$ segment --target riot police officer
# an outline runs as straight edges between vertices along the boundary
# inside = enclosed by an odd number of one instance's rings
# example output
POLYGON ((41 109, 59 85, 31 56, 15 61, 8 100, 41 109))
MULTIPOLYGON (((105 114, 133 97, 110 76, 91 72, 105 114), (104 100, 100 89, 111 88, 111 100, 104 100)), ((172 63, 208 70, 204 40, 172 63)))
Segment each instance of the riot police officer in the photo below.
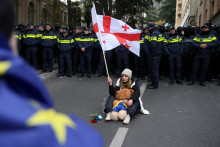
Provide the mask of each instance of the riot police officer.
POLYGON ((68 36, 68 30, 63 30, 62 36, 59 36, 57 40, 58 55, 59 61, 59 72, 57 76, 59 77, 63 77, 64 75, 65 60, 66 62, 66 72, 68 73, 66 73, 68 77, 71 77, 72 76, 71 63, 71 52, 75 45, 74 38, 73 40, 72 36, 68 36))
POLYGON ((77 41, 78 45, 81 50, 80 55, 80 77, 84 77, 84 74, 87 73, 87 77, 90 78, 91 78, 91 74, 92 66, 91 68, 92 56, 92 51, 94 43, 93 38, 93 36, 89 34, 89 30, 86 28, 84 28, 84 32, 80 37, 79 35, 79 39, 77 41))
POLYGON ((183 82, 181 80, 181 55, 183 48, 182 39, 175 31, 175 27, 173 26, 171 26, 169 31, 169 35, 165 37, 164 43, 165 41, 164 48, 168 56, 169 64, 170 81, 169 83, 171 86, 174 82, 175 74, 173 74, 176 73, 176 83, 179 84, 183 84, 183 82), (173 70, 175 69, 176 71, 176 72, 173 70), (176 67, 176 69, 175 68, 176 67))
POLYGON ((47 70, 47 64, 49 68, 49 72, 52 72, 53 68, 53 60, 54 50, 54 46, 57 42, 57 38, 56 34, 52 31, 51 32, 51 28, 50 24, 46 24, 45 31, 42 35, 41 38, 41 45, 43 49, 43 72, 46 72, 47 70))
POLYGON ((193 46, 197 49, 195 55, 193 63, 193 67, 190 82, 189 81, 188 85, 193 85, 196 79, 197 72, 199 68, 200 64, 201 66, 201 73, 199 81, 199 85, 204 86, 205 86, 205 80, 208 67, 210 62, 211 50, 213 48, 217 46, 217 37, 210 33, 209 26, 205 25, 203 26, 202 27, 202 32, 193 39, 193 46))
POLYGON ((158 88, 159 78, 159 71, 160 61, 162 57, 163 51, 163 44, 164 38, 162 34, 157 30, 157 26, 154 25, 156 24, 150 24, 149 27, 149 32, 146 36, 144 40, 144 46, 147 53, 148 55, 149 53, 152 65, 152 83, 147 85, 147 88, 150 89, 156 89, 158 88))
POLYGON ((145 71, 146 61, 145 56, 146 58, 146 53, 144 49, 144 39, 147 33, 147 29, 146 27, 142 29, 142 33, 140 35, 140 57, 139 57, 136 55, 134 55, 134 77, 139 78, 143 80, 145 80, 145 71))
POLYGON ((23 35, 25 46, 26 44, 26 55, 27 61, 31 64, 32 64, 33 67, 37 68, 37 53, 40 41, 41 40, 39 32, 34 29, 34 25, 35 24, 31 23, 27 26, 29 26, 29 29, 26 34, 23 35))
POLYGON ((78 41, 80 40, 80 36, 81 36, 83 32, 82 33, 82 29, 79 25, 79 27, 77 27, 74 34, 73 35, 74 40, 75 38, 76 44, 73 50, 72 61, 73 59, 73 75, 76 75, 79 65, 80 61, 80 55, 81 49, 79 48, 78 41))
POLYGON ((117 58, 117 65, 116 72, 114 78, 116 78, 120 77, 121 72, 122 68, 122 65, 124 65, 124 69, 127 68, 129 68, 129 52, 130 52, 127 47, 124 47, 126 46, 122 44, 117 47, 115 49, 116 54, 117 58))

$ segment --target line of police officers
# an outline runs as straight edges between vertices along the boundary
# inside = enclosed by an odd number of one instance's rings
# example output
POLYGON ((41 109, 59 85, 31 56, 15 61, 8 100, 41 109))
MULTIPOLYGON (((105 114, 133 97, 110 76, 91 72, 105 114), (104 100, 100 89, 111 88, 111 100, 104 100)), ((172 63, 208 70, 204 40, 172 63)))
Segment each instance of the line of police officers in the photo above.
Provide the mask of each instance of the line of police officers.
MULTIPOLYGON (((202 28, 191 26, 185 26, 177 28, 177 30, 172 26, 165 27, 162 25, 149 24, 147 27, 142 29, 140 40, 140 57, 138 57, 132 53, 123 45, 116 47, 115 50, 106 51, 105 54, 109 70, 113 73, 115 78, 119 77, 121 72, 124 68, 128 68, 132 69, 134 73, 134 77, 144 80, 147 74, 148 78, 148 82, 152 82, 146 87, 150 89, 157 89, 159 84, 159 77, 167 76, 169 73, 170 80, 169 85, 174 84, 175 78, 177 84, 183 84, 182 80, 187 80, 189 85, 194 84, 199 75, 199 83, 201 86, 205 86, 205 80, 209 81, 217 76, 220 81, 220 71, 219 69, 220 57, 219 38, 220 30, 218 25, 212 25, 211 22, 207 22, 202 28)), ((83 77, 86 73, 88 78, 91 78, 91 73, 98 73, 94 76, 99 77, 106 74, 105 71, 104 60, 100 44, 96 36, 93 31, 84 27, 77 27, 74 32, 73 28, 68 29, 57 24, 53 30, 50 25, 51 24, 41 25, 37 27, 32 22, 24 28, 18 26, 16 30, 20 55, 21 54, 34 68, 42 68, 45 73, 48 69, 51 73, 53 69, 53 61, 58 61, 59 72, 57 76, 61 77, 65 75, 69 77, 76 74, 80 68, 80 77, 83 77)))

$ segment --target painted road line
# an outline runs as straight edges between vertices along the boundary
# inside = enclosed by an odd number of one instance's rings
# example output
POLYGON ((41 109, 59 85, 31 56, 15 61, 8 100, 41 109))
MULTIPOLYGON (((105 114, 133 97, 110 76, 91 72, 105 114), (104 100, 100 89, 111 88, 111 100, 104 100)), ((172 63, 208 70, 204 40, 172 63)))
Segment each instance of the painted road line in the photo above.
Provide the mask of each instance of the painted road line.
POLYGON ((142 83, 141 87, 140 88, 140 93, 141 93, 140 97, 141 99, 146 89, 147 83, 142 83))
POLYGON ((118 130, 111 143, 109 147, 121 147, 125 138, 127 133, 129 129, 127 128, 122 127, 118 128, 118 130))

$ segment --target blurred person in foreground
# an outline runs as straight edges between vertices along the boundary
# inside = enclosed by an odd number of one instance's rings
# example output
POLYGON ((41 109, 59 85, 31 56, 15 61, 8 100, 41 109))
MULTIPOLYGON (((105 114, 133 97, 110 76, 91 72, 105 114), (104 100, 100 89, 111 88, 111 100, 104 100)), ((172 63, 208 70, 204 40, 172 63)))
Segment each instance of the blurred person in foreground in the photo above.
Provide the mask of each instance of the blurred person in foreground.
POLYGON ((45 86, 36 73, 34 69, 33 69, 18 56, 14 55, 17 54, 16 47, 16 40, 13 35, 12 31, 14 26, 14 15, 13 6, 10 0, 0 0, 0 42, 0 119, 0 147, 7 147, 17 146, 28 147, 59 147, 88 146, 99 147, 103 146, 103 141, 101 136, 97 132, 75 116, 57 112, 54 108, 54 105, 50 96, 45 86))

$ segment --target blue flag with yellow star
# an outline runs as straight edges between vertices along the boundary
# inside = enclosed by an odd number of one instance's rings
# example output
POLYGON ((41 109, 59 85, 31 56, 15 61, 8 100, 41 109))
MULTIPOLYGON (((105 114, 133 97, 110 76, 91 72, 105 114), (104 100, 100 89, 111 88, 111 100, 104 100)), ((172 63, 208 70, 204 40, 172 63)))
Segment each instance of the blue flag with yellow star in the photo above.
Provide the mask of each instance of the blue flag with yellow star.
POLYGON ((5 39, 1 33, 0 35, 0 105, 0 147, 88 147, 99 147, 103 146, 103 139, 100 134, 77 117, 75 116, 57 112, 54 108, 52 100, 47 91, 45 86, 34 70, 19 57, 14 56, 8 44, 8 40, 5 39))

